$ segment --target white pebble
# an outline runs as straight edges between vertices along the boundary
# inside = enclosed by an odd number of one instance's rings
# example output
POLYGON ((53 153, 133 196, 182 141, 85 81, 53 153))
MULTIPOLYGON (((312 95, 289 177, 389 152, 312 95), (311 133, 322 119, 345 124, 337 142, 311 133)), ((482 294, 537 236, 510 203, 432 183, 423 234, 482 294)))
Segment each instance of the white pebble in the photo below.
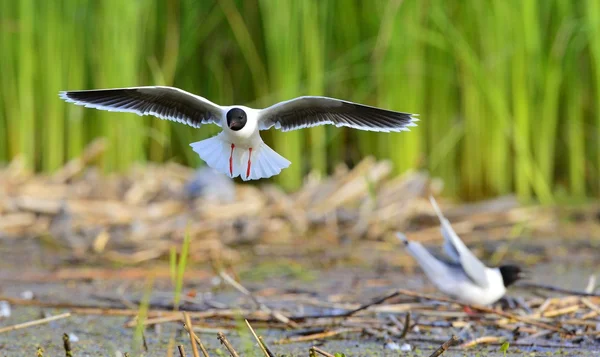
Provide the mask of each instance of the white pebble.
POLYGON ((69 340, 72 342, 78 342, 79 340, 78 336, 73 333, 69 333, 68 336, 69 336, 69 340))
POLYGON ((11 308, 10 304, 6 301, 0 301, 0 318, 3 317, 10 317, 11 315, 11 308))
POLYGON ((410 344, 406 343, 404 343, 400 348, 401 351, 407 352, 412 350, 412 346, 410 344))
POLYGON ((399 350, 400 348, 400 347, 397 343, 393 342, 389 342, 385 344, 385 348, 387 349, 394 350, 399 350))
POLYGON ((222 279, 219 277, 216 276, 211 279, 211 284, 214 286, 220 285, 222 283, 222 279))
POLYGON ((28 300, 32 300, 34 296, 33 292, 29 290, 28 290, 21 292, 21 294, 20 295, 22 299, 28 300))

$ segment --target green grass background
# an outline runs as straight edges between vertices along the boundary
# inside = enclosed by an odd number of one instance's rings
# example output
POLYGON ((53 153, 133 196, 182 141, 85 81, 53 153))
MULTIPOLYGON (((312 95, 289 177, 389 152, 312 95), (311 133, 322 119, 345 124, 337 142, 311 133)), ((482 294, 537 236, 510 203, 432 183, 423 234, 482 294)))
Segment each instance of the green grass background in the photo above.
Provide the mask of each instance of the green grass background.
POLYGON ((294 163, 275 179, 286 189, 296 189, 311 169, 326 174, 339 162, 355 163, 368 154, 392 160, 397 174, 413 168, 424 169, 444 179, 446 194, 472 199, 515 192, 523 200, 539 199, 542 203, 598 198, 600 187, 600 0, 529 0, 451 1, 433 0, 173 0, 169 1, 151 0, 0 0, 0 162, 8 162, 19 154, 30 169, 52 171, 75 156, 95 137, 107 136, 110 146, 101 163, 107 171, 124 170, 134 162, 176 160, 196 167, 202 164, 188 144, 215 134, 219 128, 207 125, 199 130, 135 114, 101 112, 64 103, 56 96, 59 90, 148 85, 174 85, 222 104, 242 103, 260 108, 298 95, 326 95, 397 110, 419 113, 422 120, 411 133, 377 134, 324 126, 290 133, 265 132, 265 141, 294 163))

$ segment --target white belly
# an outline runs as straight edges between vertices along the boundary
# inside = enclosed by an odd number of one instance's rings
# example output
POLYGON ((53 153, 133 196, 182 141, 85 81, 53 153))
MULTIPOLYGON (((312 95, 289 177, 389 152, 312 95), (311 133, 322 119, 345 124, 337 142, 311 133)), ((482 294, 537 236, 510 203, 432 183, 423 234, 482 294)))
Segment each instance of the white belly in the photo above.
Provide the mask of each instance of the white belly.
POLYGON ((502 283, 497 280, 493 271, 487 271, 490 283, 487 287, 484 288, 474 284, 467 276, 448 276, 443 279, 438 279, 437 282, 436 287, 442 292, 453 297, 458 300, 470 304, 474 304, 487 305, 495 302, 501 298, 506 293, 506 289, 502 283))

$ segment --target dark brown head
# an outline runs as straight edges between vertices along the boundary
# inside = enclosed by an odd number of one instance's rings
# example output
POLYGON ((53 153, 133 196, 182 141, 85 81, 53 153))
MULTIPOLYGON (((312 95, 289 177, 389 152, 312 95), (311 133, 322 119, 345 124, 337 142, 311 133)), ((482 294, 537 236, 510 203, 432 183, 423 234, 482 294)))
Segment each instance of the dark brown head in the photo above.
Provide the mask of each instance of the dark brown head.
POLYGON ((524 271, 519 267, 515 265, 503 265, 499 267, 499 270, 503 279, 504 286, 507 287, 511 285, 517 281, 526 277, 524 271))
POLYGON ((227 117, 227 124, 230 129, 234 131, 238 131, 242 129, 246 125, 247 119, 246 113, 242 109, 238 108, 233 108, 227 112, 226 119, 227 117))

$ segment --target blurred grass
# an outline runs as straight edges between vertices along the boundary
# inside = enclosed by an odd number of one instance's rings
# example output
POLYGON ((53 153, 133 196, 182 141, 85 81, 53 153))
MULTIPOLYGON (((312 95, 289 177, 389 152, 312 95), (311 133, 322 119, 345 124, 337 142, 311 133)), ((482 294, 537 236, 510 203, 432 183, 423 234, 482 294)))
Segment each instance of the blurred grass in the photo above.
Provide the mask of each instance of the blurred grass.
POLYGON ((58 90, 147 85, 174 85, 224 104, 240 103, 261 107, 300 95, 326 95, 402 111, 417 112, 422 120, 411 133, 381 134, 326 127, 286 133, 267 132, 264 139, 293 164, 274 179, 287 189, 297 188, 310 170, 328 174, 337 162, 355 163, 367 154, 392 160, 396 174, 411 168, 425 168, 445 180, 447 194, 470 199, 515 192, 524 200, 536 199, 549 204, 565 193, 575 199, 600 195, 600 3, 595 0, 572 2, 556 0, 505 0, 456 2, 405 0, 381 0, 366 2, 355 0, 257 0, 171 1, 63 0, 41 3, 31 0, 0 2, 0 163, 22 155, 28 168, 51 171, 80 153, 85 144, 97 136, 107 136, 111 145, 102 162, 108 171, 125 169, 133 162, 174 160, 196 166, 202 164, 188 144, 215 134, 219 128, 208 126, 198 130, 151 118, 95 111, 65 104, 57 98, 58 90))

